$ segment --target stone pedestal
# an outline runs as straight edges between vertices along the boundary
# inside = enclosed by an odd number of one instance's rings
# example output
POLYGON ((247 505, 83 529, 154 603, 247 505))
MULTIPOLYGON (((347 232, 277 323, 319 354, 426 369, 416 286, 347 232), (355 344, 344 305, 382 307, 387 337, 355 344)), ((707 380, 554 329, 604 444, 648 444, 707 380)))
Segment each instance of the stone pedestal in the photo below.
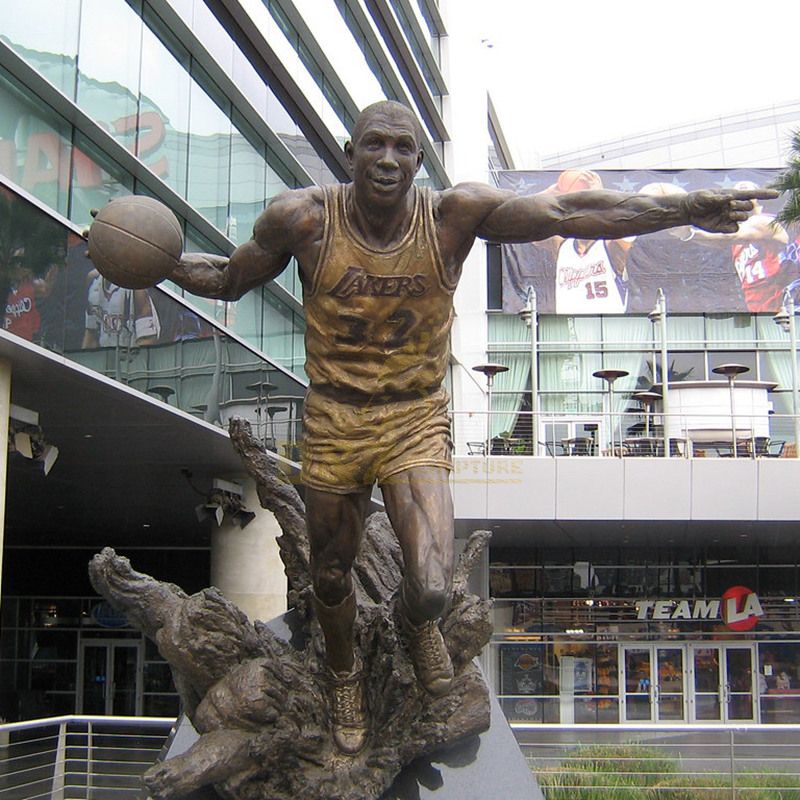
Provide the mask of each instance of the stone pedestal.
POLYGON ((419 758, 403 770, 380 800, 485 800, 491 796, 505 800, 544 800, 544 796, 520 749, 496 698, 492 693, 492 723, 489 729, 473 739, 442 753, 437 753, 426 759, 419 758))
POLYGON ((482 734, 445 752, 436 754, 427 759, 418 759, 403 770, 380 800, 485 800, 489 798, 501 798, 505 800, 543 800, 543 795, 527 763, 496 699, 492 693, 491 727, 482 734))

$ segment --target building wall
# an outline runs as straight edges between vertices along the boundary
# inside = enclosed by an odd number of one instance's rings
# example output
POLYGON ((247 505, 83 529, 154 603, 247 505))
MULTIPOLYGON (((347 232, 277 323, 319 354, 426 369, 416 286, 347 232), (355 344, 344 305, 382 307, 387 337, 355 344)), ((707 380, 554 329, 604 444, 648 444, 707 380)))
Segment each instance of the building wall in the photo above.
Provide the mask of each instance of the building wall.
MULTIPOLYGON (((541 314, 538 319, 535 361, 538 372, 536 414, 531 414, 531 334, 517 315, 504 313, 497 280, 489 304, 489 360, 510 368, 495 381, 492 424, 462 408, 455 423, 469 429, 472 449, 494 455, 457 457, 454 487, 460 532, 484 525, 494 529, 490 568, 490 592, 495 599, 495 636, 487 663, 507 714, 514 724, 571 723, 785 722, 800 719, 793 695, 800 683, 800 627, 796 607, 798 553, 793 544, 800 508, 793 486, 797 476, 791 341, 767 313, 732 313, 711 303, 694 314, 668 312, 666 324, 667 367, 661 364, 661 323, 651 325, 643 311, 615 316, 541 314), (769 432, 785 458, 718 458, 710 449, 680 450, 677 458, 626 458, 640 454, 622 446, 623 437, 638 435, 655 418, 631 396, 668 376, 671 382, 717 380, 714 368, 730 361, 747 365, 750 376, 777 386, 769 395, 769 432), (562 439, 585 436, 596 458, 574 458, 562 439), (607 367, 626 370, 610 396, 607 384, 592 374, 607 367), (726 603, 732 603, 733 617, 725 618, 726 603)), ((541 160, 543 169, 682 169, 782 167, 786 160, 789 130, 797 127, 800 108, 794 103, 553 154, 541 160)))

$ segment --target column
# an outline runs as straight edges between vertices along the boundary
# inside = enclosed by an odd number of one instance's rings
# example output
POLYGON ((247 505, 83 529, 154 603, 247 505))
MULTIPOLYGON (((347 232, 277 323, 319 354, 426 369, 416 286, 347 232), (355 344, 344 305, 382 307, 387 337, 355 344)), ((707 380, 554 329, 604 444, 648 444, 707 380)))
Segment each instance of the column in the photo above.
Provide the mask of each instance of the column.
POLYGON ((258 619, 266 621, 286 612, 287 582, 276 539, 282 533, 274 514, 260 507, 253 479, 238 476, 230 478, 244 487, 244 507, 257 515, 244 529, 226 516, 221 527, 213 523, 211 553, 211 584, 219 589, 227 599, 234 603, 253 621, 258 619))
MULTIPOLYGON (((491 183, 488 166, 488 104, 486 82, 488 50, 480 43, 482 38, 481 17, 485 10, 472 0, 447 0, 439 4, 450 34, 441 40, 443 72, 447 77, 450 94, 443 98, 444 121, 454 138, 444 144, 444 163, 454 184, 464 181, 491 183)), ((454 408, 461 412, 455 415, 453 429, 457 455, 468 453, 466 441, 480 441, 485 420, 482 411, 486 406, 485 386, 471 371, 471 365, 482 363, 487 360, 487 316, 486 245, 480 240, 475 243, 466 259, 454 301, 456 313, 451 339, 454 362, 451 372, 454 408), (464 412, 478 412, 473 417, 464 412)))

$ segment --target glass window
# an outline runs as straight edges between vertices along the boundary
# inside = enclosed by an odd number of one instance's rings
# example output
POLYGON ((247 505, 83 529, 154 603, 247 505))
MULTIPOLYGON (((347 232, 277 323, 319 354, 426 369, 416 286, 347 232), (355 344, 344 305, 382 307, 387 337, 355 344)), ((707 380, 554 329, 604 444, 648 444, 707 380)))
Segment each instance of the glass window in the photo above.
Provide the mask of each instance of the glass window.
POLYGON ((757 369, 757 354, 752 351, 748 352, 740 351, 727 351, 722 353, 716 352, 708 352, 708 359, 709 379, 727 381, 727 377, 713 372, 714 368, 721 365, 734 363, 743 365, 749 367, 749 372, 743 373, 740 377, 744 380, 757 380, 758 376, 757 369))
POLYGON ((71 130, 69 125, 19 86, 4 70, 0 69, 0 171, 53 209, 66 216, 67 208, 71 145, 70 138, 71 130))
MULTIPOLYGON (((198 68, 192 73, 202 79, 203 86, 193 81, 191 88, 191 100, 189 150, 189 166, 187 198, 191 205, 220 230, 227 231, 229 191, 231 140, 231 122, 228 114, 218 106, 224 102, 219 95, 213 100, 204 87, 211 88, 211 83, 198 68)), ((215 96, 220 94, 214 89, 215 96)))
POLYGON ((599 317, 574 317, 550 315, 539 315, 539 340, 544 348, 549 343, 557 343, 570 345, 570 349, 589 343, 600 343, 602 339, 601 321, 599 317))
POLYGON ((261 290, 253 290, 246 294, 236 302, 229 304, 226 322, 227 326, 240 336, 255 345, 260 346, 262 331, 262 308, 263 302, 261 290))
MULTIPOLYGON (((188 54, 172 38, 166 30, 159 30, 159 36, 166 36, 173 47, 169 51, 149 27, 144 26, 142 33, 141 93, 137 134, 136 154, 151 170, 182 196, 186 197, 190 87, 188 54)), ((145 11, 145 21, 150 25, 162 26, 155 16, 145 11)))
POLYGON ((205 3, 201 1, 193 3, 193 12, 191 23, 194 32, 212 56, 215 62, 223 68, 230 75, 233 65, 234 43, 230 36, 205 3))
POLYGON ((541 353, 539 357, 539 378, 541 391, 558 391, 562 392, 579 391, 595 391, 602 387, 597 384, 598 379, 593 377, 593 373, 602 368, 602 358, 600 353, 541 353))
POLYGON ((296 262, 292 259, 286 269, 274 280, 298 299, 302 297, 302 287, 299 278, 296 262))
MULTIPOLYGON (((313 34, 337 71, 348 76, 347 88, 357 106, 362 107, 378 98, 388 96, 378 79, 380 68, 375 69, 368 61, 367 47, 349 9, 339 0, 334 3, 321 3, 317 0, 297 0, 295 4, 309 25, 313 34)), ((341 108, 341 101, 329 91, 326 93, 332 105, 341 108)), ((370 48, 369 53, 375 58, 370 48)))
POLYGON ((251 142, 258 140, 254 133, 247 137, 242 133, 250 127, 234 113, 237 124, 233 129, 231 140, 230 183, 230 207, 227 234, 237 244, 243 243, 251 237, 255 221, 265 206, 267 165, 262 146, 262 152, 258 151, 251 142))
POLYGON ((133 180, 130 175, 109 159, 81 134, 76 131, 73 152, 71 187, 70 219, 78 226, 87 226, 92 223, 91 210, 102 208, 110 199, 133 193, 133 180))
POLYGON ((261 346, 264 352, 269 353, 271 359, 289 370, 297 359, 295 352, 296 343, 295 336, 294 315, 289 307, 269 292, 264 290, 263 317, 263 342, 261 346))
POLYGON ((52 0, 31 0, 22 5, 16 0, 0 0, 0 18, 2 22, 1 36, 17 53, 68 97, 73 100, 75 93, 76 59, 78 49, 78 34, 80 15, 80 0, 61 0, 55 4, 52 0))
POLYGON ((797 724, 800 720, 800 652, 800 643, 771 643, 760 643, 758 656, 759 670, 758 680, 761 709, 761 721, 765 723, 780 723, 797 724))
POLYGON ((77 102, 81 108, 121 142, 132 153, 135 149, 136 117, 138 109, 142 27, 140 2, 109 2, 105 0, 83 0, 80 21, 80 45, 77 102))
POLYGON ((666 323, 668 344, 670 349, 686 344, 703 346, 705 339, 705 321, 703 315, 669 315, 666 323))
MULTIPOLYGON (((688 352, 668 351, 668 377, 670 381, 682 381, 705 380, 705 357, 703 352, 688 352)), ((659 362, 657 366, 658 383, 662 378, 662 373, 659 355, 659 362)))
MULTIPOLYGON (((250 62, 239 49, 234 48, 231 76, 237 86, 261 116, 266 118, 268 114, 267 105, 268 89, 250 62)), ((283 129, 272 127, 277 131, 283 129)))
POLYGON ((713 342, 715 348, 720 349, 727 346, 734 347, 741 347, 743 342, 747 342, 750 347, 755 343, 754 318, 746 314, 728 314, 724 315, 708 314, 706 318, 706 338, 709 343, 713 342))

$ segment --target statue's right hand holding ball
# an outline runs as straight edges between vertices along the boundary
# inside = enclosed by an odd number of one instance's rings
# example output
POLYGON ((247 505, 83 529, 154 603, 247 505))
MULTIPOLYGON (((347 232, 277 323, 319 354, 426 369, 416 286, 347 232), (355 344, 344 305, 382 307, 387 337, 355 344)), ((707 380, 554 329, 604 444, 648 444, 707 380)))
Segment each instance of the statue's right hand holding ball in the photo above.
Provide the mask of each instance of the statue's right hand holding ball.
POLYGON ((184 244, 182 229, 175 214, 164 204, 148 196, 132 195, 112 200, 96 214, 88 234, 88 255, 98 270, 108 281, 124 288, 139 289, 151 287, 170 276, 179 264, 184 244))

